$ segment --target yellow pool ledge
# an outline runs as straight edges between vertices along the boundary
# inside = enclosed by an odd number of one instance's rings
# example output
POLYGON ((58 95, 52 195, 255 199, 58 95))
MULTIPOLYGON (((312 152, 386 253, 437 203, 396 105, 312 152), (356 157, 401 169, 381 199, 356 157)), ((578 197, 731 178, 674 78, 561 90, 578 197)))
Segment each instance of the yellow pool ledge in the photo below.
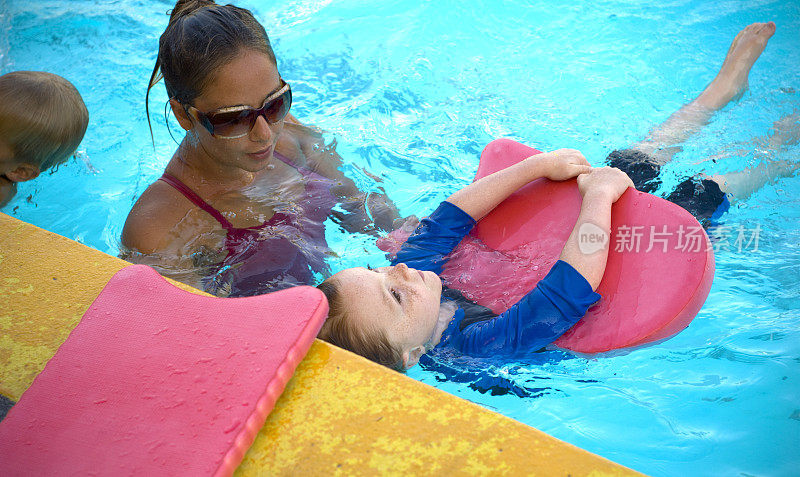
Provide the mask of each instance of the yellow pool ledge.
MULTIPOLYGON (((317 340, 295 373, 237 471, 237 475, 487 475, 602 476, 641 475, 629 469, 554 438, 528 426, 374 364, 358 356, 317 340)), ((16 402, 73 329, 111 276, 129 263, 0 213, 0 393, 16 402)), ((182 288, 201 294, 188 286, 176 284, 182 288)))

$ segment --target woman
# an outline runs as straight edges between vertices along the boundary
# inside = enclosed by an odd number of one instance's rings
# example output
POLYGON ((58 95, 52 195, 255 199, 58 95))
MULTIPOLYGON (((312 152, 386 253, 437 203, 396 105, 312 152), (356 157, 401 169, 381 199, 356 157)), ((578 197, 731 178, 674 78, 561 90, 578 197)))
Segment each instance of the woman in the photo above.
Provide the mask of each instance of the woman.
POLYGON ((122 233, 123 256, 128 260, 157 266, 163 274, 219 295, 250 295, 315 281, 314 274, 328 275, 324 259, 327 252, 323 222, 330 215, 350 231, 374 232, 376 227, 387 231, 398 216, 395 207, 383 196, 367 196, 339 171, 340 157, 324 147, 320 135, 290 116, 291 87, 282 79, 266 32, 249 11, 230 5, 222 6, 208 0, 179 0, 171 13, 169 23, 160 40, 158 57, 147 92, 163 77, 172 111, 186 135, 166 168, 164 175, 148 187, 131 210, 122 233), (337 202, 345 212, 332 212, 337 202))

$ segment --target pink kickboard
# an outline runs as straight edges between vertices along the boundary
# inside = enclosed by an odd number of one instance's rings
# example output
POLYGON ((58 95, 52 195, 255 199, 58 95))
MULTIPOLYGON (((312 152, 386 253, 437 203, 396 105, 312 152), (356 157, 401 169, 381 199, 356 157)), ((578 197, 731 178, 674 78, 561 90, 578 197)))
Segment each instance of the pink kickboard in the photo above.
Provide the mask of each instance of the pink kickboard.
MULTIPOLYGON (((597 290, 603 297, 582 320, 554 343, 558 347, 584 353, 595 353, 641 345, 669 337, 684 329, 697 314, 709 293, 714 274, 714 255, 707 236, 695 218, 683 208, 653 195, 629 189, 612 207, 612 232, 609 257, 603 280, 597 290), (640 245, 637 250, 634 237, 639 234, 640 245)), ((575 180, 556 182, 542 179, 533 182, 516 192, 480 221, 474 230, 457 248, 442 275, 445 283, 498 313, 513 305, 543 278, 558 258, 579 214, 581 199, 575 180), (494 250, 503 252, 511 260, 497 260, 494 250), (513 276, 516 280, 497 283, 496 277, 513 276)), ((515 141, 500 139, 489 143, 482 154, 476 180, 540 152, 515 141)))
MULTIPOLYGON (((596 353, 641 345, 670 337, 684 329, 698 313, 710 291, 715 269, 713 250, 705 233, 695 218, 681 207, 655 196, 630 189, 613 205, 611 247, 604 277, 597 290, 603 297, 582 320, 555 342, 555 346, 583 353, 596 353), (640 246, 634 246, 638 234, 640 246), (653 248, 648 250, 653 237, 653 248)), ((486 216, 452 253, 441 276, 447 286, 460 290, 469 298, 500 313, 512 306, 544 277, 557 260, 579 214, 581 199, 576 180, 557 182, 541 179, 529 184, 513 194, 486 216)), ((498 139, 487 145, 482 154, 475 180, 541 152, 509 139, 498 139)), ((397 253, 409 232, 397 231, 378 241, 378 247, 390 253, 397 253)))
POLYGON ((61 347, 0 425, 0 475, 231 475, 241 461, 292 374, 314 340, 329 308, 322 292, 312 287, 299 287, 255 297, 225 299, 195 295, 173 286, 149 267, 134 264, 120 271, 112 278, 61 347))

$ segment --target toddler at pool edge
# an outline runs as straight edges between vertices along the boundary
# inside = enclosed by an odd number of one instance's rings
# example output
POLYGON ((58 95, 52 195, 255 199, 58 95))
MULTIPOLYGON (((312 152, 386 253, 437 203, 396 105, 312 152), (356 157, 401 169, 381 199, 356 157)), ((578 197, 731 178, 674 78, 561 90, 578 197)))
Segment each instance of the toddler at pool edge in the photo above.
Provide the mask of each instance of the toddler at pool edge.
POLYGON ((84 136, 88 123, 88 111, 77 89, 67 80, 60 76, 46 72, 16 71, 0 76, 0 207, 6 205, 16 193, 16 183, 35 179, 43 172, 65 162, 70 155, 74 153, 84 136))
POLYGON ((320 338, 396 370, 405 370, 415 365, 423 354, 437 346, 451 346, 464 353, 479 356, 515 355, 537 350, 555 340, 575 324, 600 297, 595 291, 603 277, 608 255, 608 246, 591 254, 583 254, 578 248, 578 230, 583 224, 590 223, 609 233, 611 222, 611 205, 634 183, 619 169, 607 167, 593 169, 579 151, 563 149, 530 157, 519 163, 478 180, 453 194, 422 222, 397 254, 392 266, 375 269, 349 268, 334 275, 317 286, 325 293, 330 305, 329 315, 319 334, 320 338), (579 216, 556 264, 537 286, 507 311, 498 316, 472 312, 479 305, 472 304, 456 293, 452 302, 453 290, 443 290, 439 275, 446 257, 479 220, 517 189, 540 177, 560 181, 577 177, 582 200, 579 216))

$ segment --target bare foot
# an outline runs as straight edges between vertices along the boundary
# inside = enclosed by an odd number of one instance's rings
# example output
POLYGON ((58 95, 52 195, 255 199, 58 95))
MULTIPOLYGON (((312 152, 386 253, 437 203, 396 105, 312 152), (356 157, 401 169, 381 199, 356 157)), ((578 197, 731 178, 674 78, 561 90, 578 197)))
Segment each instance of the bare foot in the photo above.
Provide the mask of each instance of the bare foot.
POLYGON ((764 49, 768 41, 774 34, 776 27, 773 21, 765 23, 754 23, 744 28, 734 39, 729 49, 726 57, 718 75, 700 96, 697 100, 698 105, 713 110, 721 109, 729 102, 741 96, 747 88, 749 71, 764 49))

